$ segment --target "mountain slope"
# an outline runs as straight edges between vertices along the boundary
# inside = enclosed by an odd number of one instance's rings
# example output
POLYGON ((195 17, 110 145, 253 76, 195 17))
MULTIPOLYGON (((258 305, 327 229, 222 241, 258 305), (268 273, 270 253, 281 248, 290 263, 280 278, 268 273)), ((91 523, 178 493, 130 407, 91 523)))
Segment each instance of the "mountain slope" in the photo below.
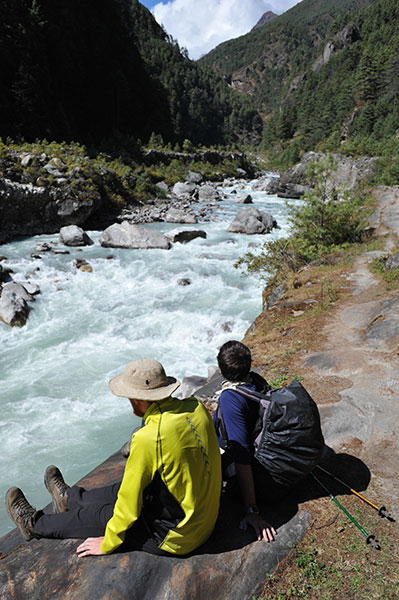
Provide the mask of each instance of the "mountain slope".
POLYGON ((279 102, 284 86, 296 75, 300 73, 317 54, 335 20, 349 11, 370 5, 374 0, 304 0, 279 17, 241 37, 222 44, 199 60, 200 64, 210 66, 236 89, 243 93, 251 95, 256 105, 264 113, 268 115, 279 102))
POLYGON ((265 124, 265 145, 285 140, 290 143, 293 154, 299 149, 310 149, 323 140, 328 149, 336 150, 344 144, 343 149, 360 153, 379 154, 385 149, 377 145, 392 138, 399 128, 399 6, 396 0, 376 0, 371 6, 351 14, 351 22, 340 32, 341 36, 351 31, 354 38, 350 43, 329 53, 339 36, 332 37, 323 48, 326 61, 317 60, 310 62, 281 100, 280 108, 274 111, 265 124))
POLYGON ((240 137, 259 133, 260 121, 249 100, 236 95, 217 75, 195 64, 182 54, 176 43, 158 26, 150 12, 136 0, 58 0, 3 0, 0 27, 0 136, 23 137, 29 141, 43 137, 60 141, 76 140, 96 144, 111 138, 132 137, 146 140, 153 131, 163 135, 165 140, 174 142, 189 138, 196 143, 214 144, 233 141, 240 137))
MULTIPOLYGON (((147 71, 166 91, 171 117, 170 125, 178 138, 186 137, 195 143, 221 143, 239 138, 254 142, 258 141, 262 126, 261 119, 254 108, 251 100, 236 93, 212 70, 188 59, 186 55, 182 54, 178 45, 156 22, 149 11, 136 0, 130 0, 131 27, 136 37, 137 43, 147 71)), ((169 130, 167 137, 171 135, 169 130)))
POLYGON ((287 13, 243 37, 220 46, 201 60, 201 64, 211 65, 244 94, 250 94, 264 118, 263 148, 272 149, 277 161, 291 164, 298 160, 305 150, 314 149, 320 144, 323 149, 334 151, 341 150, 351 154, 386 155, 384 183, 399 181, 398 161, 390 158, 399 152, 397 133, 399 129, 399 4, 396 0, 304 0, 287 13))

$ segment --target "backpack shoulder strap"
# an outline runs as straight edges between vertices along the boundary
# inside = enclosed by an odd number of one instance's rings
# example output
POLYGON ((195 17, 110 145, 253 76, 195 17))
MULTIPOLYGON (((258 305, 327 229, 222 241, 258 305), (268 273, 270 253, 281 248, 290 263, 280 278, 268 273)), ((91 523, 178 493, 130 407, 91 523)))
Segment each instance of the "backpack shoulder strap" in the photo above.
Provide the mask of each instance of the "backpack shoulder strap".
POLYGON ((224 421, 219 406, 218 406, 216 411, 214 423, 217 435, 220 436, 222 449, 225 451, 229 449, 229 441, 224 421))
POLYGON ((261 400, 265 400, 270 401, 270 393, 261 393, 247 388, 242 386, 238 386, 235 388, 235 392, 236 391, 246 399, 248 399, 257 402, 259 405, 261 402, 261 400))
POLYGON ((272 389, 265 379, 255 372, 251 371, 250 374, 252 382, 256 386, 257 390, 252 390, 240 384, 236 385, 236 390, 243 396, 247 399, 255 401, 259 404, 264 400, 270 402, 271 394, 272 389))

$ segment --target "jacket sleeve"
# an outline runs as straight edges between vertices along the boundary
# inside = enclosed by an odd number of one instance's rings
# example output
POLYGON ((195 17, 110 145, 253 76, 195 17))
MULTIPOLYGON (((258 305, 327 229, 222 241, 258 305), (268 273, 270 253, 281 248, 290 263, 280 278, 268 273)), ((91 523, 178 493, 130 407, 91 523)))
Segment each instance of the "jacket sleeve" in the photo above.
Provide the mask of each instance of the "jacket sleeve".
POLYGON ((130 454, 125 469, 121 485, 119 491, 112 518, 108 521, 105 532, 105 536, 100 548, 103 554, 108 554, 112 552, 123 543, 126 531, 133 525, 140 515, 143 502, 143 493, 145 489, 152 480, 155 468, 155 449, 154 444, 146 443, 146 432, 144 427, 132 437, 131 448, 130 454))

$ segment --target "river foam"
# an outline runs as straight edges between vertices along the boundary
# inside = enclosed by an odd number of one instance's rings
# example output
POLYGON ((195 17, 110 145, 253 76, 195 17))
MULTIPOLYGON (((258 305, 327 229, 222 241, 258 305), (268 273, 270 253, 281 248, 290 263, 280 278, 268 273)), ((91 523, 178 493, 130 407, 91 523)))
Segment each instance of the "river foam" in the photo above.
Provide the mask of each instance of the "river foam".
MULTIPOLYGON (((191 226, 207 231, 207 239, 197 239, 187 244, 174 244, 171 250, 129 250, 101 248, 97 242, 99 232, 88 232, 96 244, 79 250, 71 248, 68 255, 43 254, 40 261, 29 257, 39 243, 58 241, 58 235, 42 235, 1 246, 1 253, 7 257, 16 281, 24 281, 26 272, 34 273, 29 279, 40 286, 41 292, 33 306, 26 326, 20 329, 0 325, 1 416, 0 420, 1 448, 0 481, 3 497, 9 486, 16 485, 22 488, 30 502, 39 507, 47 504, 50 498, 42 483, 44 471, 48 464, 58 464, 68 482, 73 483, 105 459, 126 441, 137 422, 126 400, 114 397, 108 389, 108 379, 121 372, 128 361, 142 357, 151 357, 161 361, 169 374, 182 378, 194 374, 206 376, 208 366, 214 364, 219 346, 229 339, 241 339, 248 327, 261 310, 262 282, 233 267, 234 261, 248 251, 248 245, 283 236, 288 229, 286 205, 283 200, 252 190, 252 183, 245 188, 252 193, 255 206, 274 215, 280 227, 268 236, 248 236, 228 233, 227 229, 236 212, 244 207, 234 203, 233 188, 223 189, 228 198, 216 205, 211 222, 191 226), (93 273, 81 272, 73 266, 73 258, 84 258, 93 266, 93 273), (191 285, 179 285, 180 279, 190 279, 191 285)), ((14 528, 0 503, 0 534, 14 528)), ((161 223, 156 228, 165 231, 177 227, 161 223)))

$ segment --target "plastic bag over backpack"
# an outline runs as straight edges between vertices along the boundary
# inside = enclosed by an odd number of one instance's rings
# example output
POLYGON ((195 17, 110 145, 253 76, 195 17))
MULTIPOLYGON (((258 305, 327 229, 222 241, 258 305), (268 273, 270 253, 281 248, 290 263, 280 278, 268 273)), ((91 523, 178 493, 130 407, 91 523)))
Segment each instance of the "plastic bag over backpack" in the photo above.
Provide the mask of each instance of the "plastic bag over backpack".
MULTIPOLYGON (((267 471, 276 483, 284 486, 291 487, 313 470, 320 460, 324 445, 324 440, 321 429, 319 412, 316 404, 303 386, 297 381, 292 381, 288 386, 275 390, 267 388, 261 393, 252 391, 245 387, 238 385, 233 387, 237 392, 247 399, 255 401, 259 404, 259 418, 253 434, 254 444, 254 457, 267 471)), ((225 449, 228 449, 228 441, 221 414, 218 408, 217 426, 221 435, 225 449)))

